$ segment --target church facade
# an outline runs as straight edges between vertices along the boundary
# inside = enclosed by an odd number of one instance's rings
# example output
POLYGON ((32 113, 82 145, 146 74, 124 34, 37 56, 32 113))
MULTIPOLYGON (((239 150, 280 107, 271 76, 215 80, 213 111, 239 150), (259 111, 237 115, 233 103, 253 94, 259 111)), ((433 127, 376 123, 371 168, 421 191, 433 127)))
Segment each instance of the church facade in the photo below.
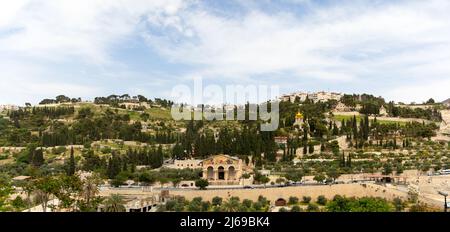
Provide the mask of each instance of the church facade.
POLYGON ((240 181, 243 171, 243 164, 241 159, 227 155, 217 155, 204 159, 201 163, 203 175, 201 176, 205 179, 207 179, 210 185, 239 185, 240 181))

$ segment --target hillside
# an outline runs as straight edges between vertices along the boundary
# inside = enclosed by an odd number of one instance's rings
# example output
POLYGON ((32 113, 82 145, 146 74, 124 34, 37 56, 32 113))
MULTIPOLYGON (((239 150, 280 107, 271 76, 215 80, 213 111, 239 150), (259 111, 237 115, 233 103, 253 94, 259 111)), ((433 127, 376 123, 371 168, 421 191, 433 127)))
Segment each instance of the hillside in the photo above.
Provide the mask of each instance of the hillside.
POLYGON ((442 102, 442 104, 449 105, 450 107, 450 98, 442 102))

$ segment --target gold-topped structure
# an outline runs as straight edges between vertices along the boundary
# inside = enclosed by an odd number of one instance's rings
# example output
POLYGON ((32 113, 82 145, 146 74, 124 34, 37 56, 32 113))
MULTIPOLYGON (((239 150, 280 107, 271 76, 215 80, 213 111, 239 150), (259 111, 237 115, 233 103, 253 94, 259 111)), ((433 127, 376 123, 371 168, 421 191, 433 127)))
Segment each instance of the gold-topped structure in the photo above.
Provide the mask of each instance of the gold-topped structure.
POLYGON ((304 117, 302 113, 298 112, 297 113, 295 116, 295 121, 294 125, 302 126, 304 122, 304 117))

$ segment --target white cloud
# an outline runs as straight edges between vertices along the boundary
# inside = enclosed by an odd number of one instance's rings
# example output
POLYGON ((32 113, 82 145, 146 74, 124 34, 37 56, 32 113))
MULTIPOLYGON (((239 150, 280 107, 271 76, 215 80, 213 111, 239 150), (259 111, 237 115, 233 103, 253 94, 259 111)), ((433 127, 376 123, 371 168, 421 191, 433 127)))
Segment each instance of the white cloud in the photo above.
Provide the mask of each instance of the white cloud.
POLYGON ((450 86, 450 79, 443 79, 445 80, 430 81, 424 80, 420 83, 414 85, 410 85, 406 84, 403 86, 397 87, 391 90, 387 91, 385 96, 389 99, 396 99, 397 101, 401 101, 405 103, 415 102, 417 103, 421 103, 432 97, 437 101, 440 102, 450 98, 449 90, 450 86))
POLYGON ((47 76, 56 76, 44 68, 38 65, 31 63, 19 63, 7 61, 0 63, 1 79, 0 104, 17 104, 22 105, 26 102, 38 103, 39 99, 50 98, 62 94, 68 95, 72 97, 87 96, 95 95, 101 91, 101 87, 69 83, 63 79, 49 81, 47 76))
MULTIPOLYGON (((184 12, 176 25, 177 31, 191 30, 194 36, 186 37, 183 33, 158 36, 150 33, 145 36, 151 45, 167 58, 176 62, 191 64, 201 66, 195 73, 216 78, 242 78, 266 74, 294 73, 299 81, 309 78, 332 81, 343 81, 366 80, 366 84, 371 85, 370 80, 394 78, 404 82, 393 85, 405 85, 404 78, 411 80, 430 77, 450 79, 444 76, 450 66, 450 2, 439 0, 432 1, 403 1, 378 5, 359 4, 353 2, 326 8, 317 7, 302 17, 298 17, 288 12, 268 13, 254 10, 240 18, 230 18, 219 16, 203 10, 184 12)), ((396 86, 385 86, 383 93, 396 86)))
MULTIPOLYGON (((86 66, 103 66, 108 70, 112 68, 117 75, 130 73, 122 57, 114 57, 110 55, 118 45, 122 46, 141 35, 168 65, 154 72, 166 76, 174 76, 172 70, 185 65, 189 66, 181 76, 202 76, 211 80, 226 79, 236 82, 263 82, 279 84, 285 76, 294 83, 288 83, 293 86, 306 81, 336 86, 351 85, 354 91, 373 88, 374 92, 401 99, 412 89, 423 88, 428 90, 410 98, 428 98, 428 94, 438 97, 446 95, 450 77, 450 2, 445 0, 415 1, 379 1, 375 3, 367 1, 351 1, 323 6, 310 0, 284 0, 280 2, 298 3, 304 10, 301 14, 286 10, 265 12, 263 7, 248 8, 237 15, 217 14, 227 9, 213 11, 205 2, 193 0, 107 0, 19 0, 2 2, 0 9, 0 61, 5 68, 8 61, 14 63, 14 71, 0 73, 0 81, 13 88, 13 80, 31 83, 29 89, 20 86, 21 91, 6 90, 12 95, 45 92, 47 88, 34 84, 48 80, 48 91, 55 92, 59 88, 76 90, 79 95, 97 89, 77 83, 74 79, 64 80, 55 77, 73 77, 55 69, 59 64, 77 63, 82 70, 86 66), (270 76, 278 77, 269 80, 270 76)), ((133 76, 150 79, 155 77, 146 75, 140 70, 132 70, 133 76)), ((260 1, 249 1, 241 4, 243 8, 256 6, 260 1)), ((159 89, 171 87, 169 78, 159 89)), ((101 72, 86 74, 94 79, 97 74, 106 77, 101 72)), ((130 89, 129 83, 124 82, 123 89, 130 89)), ((275 1, 266 1, 271 4, 279 4, 275 1)))
POLYGON ((183 2, 179 0, 154 0, 150 1, 140 0, 127 1, 123 0, 81 0, 77 1, 65 0, 31 0, 14 3, 8 3, 0 8, 0 30, 10 30, 9 34, 0 37, 0 51, 14 52, 23 56, 28 56, 56 60, 79 57, 95 63, 102 63, 110 61, 108 52, 111 46, 133 34, 143 15, 150 14, 175 14, 182 6, 183 2))

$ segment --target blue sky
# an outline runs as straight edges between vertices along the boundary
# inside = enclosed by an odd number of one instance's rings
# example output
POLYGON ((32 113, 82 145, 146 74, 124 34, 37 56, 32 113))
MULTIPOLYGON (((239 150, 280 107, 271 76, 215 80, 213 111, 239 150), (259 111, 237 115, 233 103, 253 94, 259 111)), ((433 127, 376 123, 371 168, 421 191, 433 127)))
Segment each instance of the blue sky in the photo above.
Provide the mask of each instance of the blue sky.
POLYGON ((184 0, 82 0, 78 1, 52 0, 18 0, 0 3, 0 104, 29 102, 36 103, 43 98, 51 98, 60 94, 86 99, 115 93, 169 98, 173 86, 180 84, 192 85, 191 77, 202 77, 206 84, 228 85, 233 84, 260 84, 279 85, 281 92, 330 90, 348 93, 369 93, 383 96, 389 100, 422 102, 431 97, 442 100, 450 98, 450 1, 442 0, 416 1, 412 0, 381 1, 245 0, 216 1, 184 0))

